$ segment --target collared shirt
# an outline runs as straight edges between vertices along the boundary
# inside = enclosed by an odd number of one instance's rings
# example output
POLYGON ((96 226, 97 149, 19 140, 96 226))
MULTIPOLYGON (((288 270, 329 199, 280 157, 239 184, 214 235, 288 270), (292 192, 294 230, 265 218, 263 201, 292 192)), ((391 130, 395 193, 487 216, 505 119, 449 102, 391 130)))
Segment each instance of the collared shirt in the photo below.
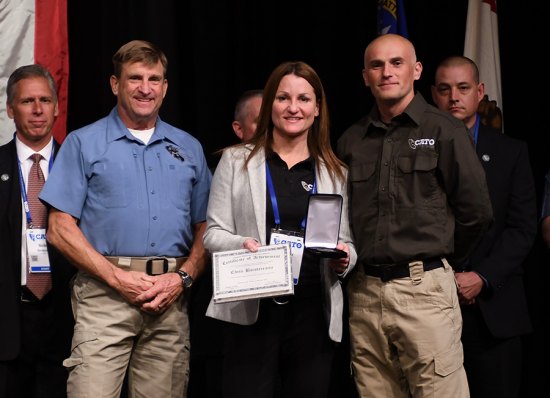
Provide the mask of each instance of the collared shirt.
POLYGON ((16 135, 15 140, 16 146, 18 159, 21 166, 22 175, 26 188, 28 185, 28 175, 33 164, 33 160, 29 157, 35 153, 40 153, 42 157, 40 164, 44 177, 47 180, 49 173, 49 166, 50 160, 52 156, 53 142, 53 137, 46 146, 39 151, 38 152, 30 148, 20 141, 16 135))
POLYGON ((376 107, 364 118, 350 127, 338 141, 338 156, 349 165, 350 197, 350 218, 360 261, 372 264, 391 264, 441 256, 447 257, 458 266, 462 265, 487 228, 492 218, 492 210, 483 169, 479 161, 467 130, 462 122, 426 103, 421 95, 417 94, 402 114, 394 117, 388 126, 380 121, 376 107))
POLYGON ((79 226, 86 237, 98 252, 105 255, 134 256, 182 256, 188 254, 193 242, 193 225, 205 221, 211 177, 200 142, 189 134, 157 119, 155 131, 147 145, 133 136, 122 122, 115 107, 108 116, 69 134, 61 147, 50 176, 39 197, 50 205, 79 219, 79 226))

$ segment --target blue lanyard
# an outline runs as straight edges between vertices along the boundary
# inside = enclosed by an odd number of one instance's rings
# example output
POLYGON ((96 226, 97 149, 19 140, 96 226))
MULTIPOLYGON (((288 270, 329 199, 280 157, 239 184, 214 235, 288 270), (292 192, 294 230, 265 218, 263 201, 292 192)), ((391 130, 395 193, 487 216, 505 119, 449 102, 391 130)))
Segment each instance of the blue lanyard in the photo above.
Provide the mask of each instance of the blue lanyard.
MULTIPOLYGON (((30 228, 33 228, 32 221, 26 188, 24 181, 21 167, 21 163, 18 158, 18 167, 20 184, 23 203, 25 214, 26 214, 27 224, 30 228)), ((54 149, 55 145, 55 141, 52 141, 52 151, 49 162, 48 167, 48 171, 50 172, 53 165, 54 149)))
POLYGON ((473 127, 473 138, 475 146, 477 146, 478 137, 479 131, 480 119, 478 114, 476 112, 476 121, 473 127))
MULTIPOLYGON (((269 167, 267 160, 266 161, 266 177, 267 185, 270 195, 274 216, 275 226, 276 224, 277 229, 280 228, 281 221, 280 218, 280 214, 278 208, 278 204, 272 179, 270 172, 269 167)), ((313 187, 310 194, 316 194, 316 188, 315 173, 314 176, 313 187)), ((305 230, 306 216, 302 219, 301 226, 302 230, 305 230)))

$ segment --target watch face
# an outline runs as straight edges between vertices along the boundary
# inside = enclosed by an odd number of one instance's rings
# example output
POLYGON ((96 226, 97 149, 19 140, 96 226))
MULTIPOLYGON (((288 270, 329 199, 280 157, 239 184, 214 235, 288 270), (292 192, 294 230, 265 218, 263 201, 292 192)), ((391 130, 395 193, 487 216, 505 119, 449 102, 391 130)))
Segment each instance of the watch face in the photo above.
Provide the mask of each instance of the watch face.
POLYGON ((179 269, 178 274, 181 276, 183 285, 186 288, 188 288, 192 286, 193 282, 193 278, 188 274, 184 271, 180 270, 179 269))

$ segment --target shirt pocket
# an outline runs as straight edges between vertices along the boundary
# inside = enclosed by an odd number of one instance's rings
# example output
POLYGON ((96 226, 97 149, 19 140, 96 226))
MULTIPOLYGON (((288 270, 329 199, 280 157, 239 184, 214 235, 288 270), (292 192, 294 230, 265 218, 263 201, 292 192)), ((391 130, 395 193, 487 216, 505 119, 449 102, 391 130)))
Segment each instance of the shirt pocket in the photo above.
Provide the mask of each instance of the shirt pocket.
POLYGON ((129 180, 134 177, 129 175, 130 171, 127 168, 125 164, 112 160, 107 159, 97 163, 93 167, 92 177, 89 182, 88 194, 91 201, 95 201, 105 208, 124 208, 128 206, 128 192, 130 188, 129 180))
POLYGON ((186 158, 187 165, 182 162, 169 162, 167 166, 165 166, 165 171, 162 176, 163 184, 163 194, 168 199, 163 207, 168 208, 172 208, 172 206, 181 210, 190 211, 191 203, 191 194, 196 181, 196 177, 194 168, 190 166, 189 162, 186 158))
POLYGON ((360 208, 364 208, 364 203, 371 203, 370 200, 375 200, 377 189, 377 179, 375 176, 376 167, 375 163, 364 163, 362 164, 351 164, 349 170, 349 178, 351 195, 350 196, 352 201, 351 205, 353 209, 356 204, 360 208))
POLYGON ((395 190, 398 195, 400 203, 405 206, 419 206, 428 205, 432 206, 440 201, 441 197, 441 192, 437 176, 438 155, 434 153, 425 153, 410 157, 400 157, 397 161, 397 166, 395 190))

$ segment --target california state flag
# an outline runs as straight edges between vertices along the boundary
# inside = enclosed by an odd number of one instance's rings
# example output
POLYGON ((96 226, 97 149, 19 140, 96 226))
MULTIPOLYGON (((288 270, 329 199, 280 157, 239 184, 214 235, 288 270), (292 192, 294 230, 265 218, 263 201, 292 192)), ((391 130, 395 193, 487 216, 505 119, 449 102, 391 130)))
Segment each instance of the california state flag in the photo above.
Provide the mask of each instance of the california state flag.
POLYGON ((464 55, 476 62, 480 72, 480 80, 485 83, 485 91, 490 100, 495 100, 499 108, 503 111, 499 45, 497 8, 497 0, 469 0, 466 27, 464 55))
POLYGON ((67 19, 67 0, 0 0, 0 145, 12 139, 15 129, 13 121, 8 118, 5 110, 6 104, 6 86, 9 76, 17 67, 34 63, 38 63, 46 67, 52 74, 57 83, 59 103, 59 115, 54 126, 54 135, 58 141, 62 142, 66 135, 69 65, 67 19))

